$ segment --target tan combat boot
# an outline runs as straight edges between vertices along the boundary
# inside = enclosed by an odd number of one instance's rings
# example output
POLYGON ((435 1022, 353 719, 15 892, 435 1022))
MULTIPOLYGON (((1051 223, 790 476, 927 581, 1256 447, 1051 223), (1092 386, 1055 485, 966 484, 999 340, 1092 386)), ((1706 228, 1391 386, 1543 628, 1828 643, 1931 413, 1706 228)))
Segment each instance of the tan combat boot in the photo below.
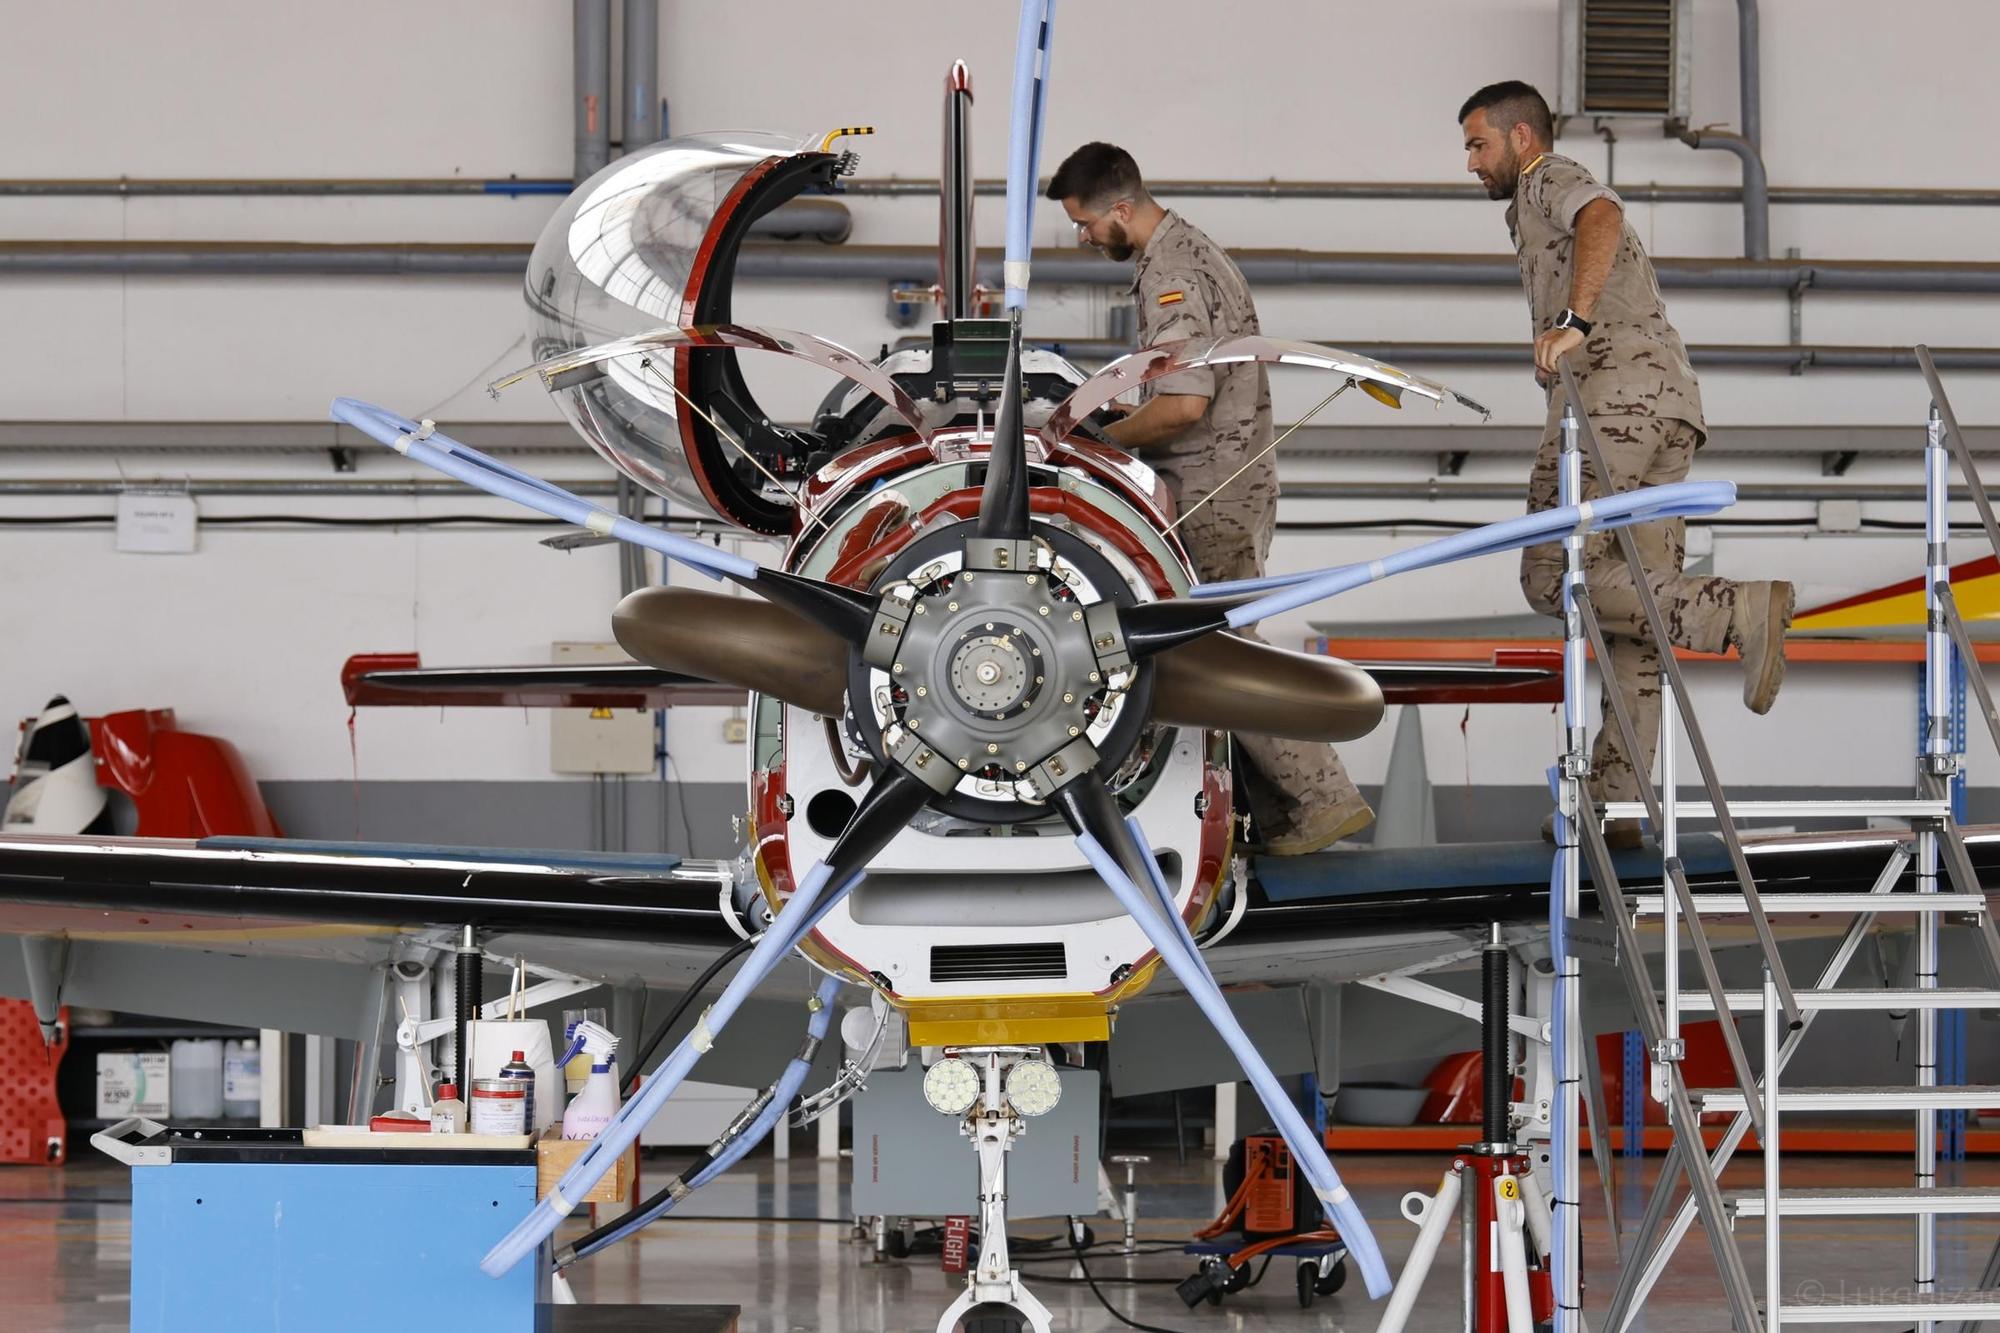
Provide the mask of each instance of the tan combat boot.
POLYGON ((1794 585, 1785 581, 1755 581, 1738 583, 1729 635, 1741 654, 1744 670, 1743 701, 1752 712, 1762 716, 1772 707, 1786 673, 1785 633, 1793 617, 1796 598, 1794 585))

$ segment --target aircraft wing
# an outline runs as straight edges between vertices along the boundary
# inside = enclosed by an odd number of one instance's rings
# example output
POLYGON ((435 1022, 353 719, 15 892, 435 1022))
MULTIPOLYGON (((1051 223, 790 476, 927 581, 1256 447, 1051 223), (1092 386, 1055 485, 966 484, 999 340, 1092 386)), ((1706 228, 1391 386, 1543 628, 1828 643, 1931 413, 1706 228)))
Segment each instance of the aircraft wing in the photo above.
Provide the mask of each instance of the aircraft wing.
MULTIPOLYGON (((488 952, 611 983, 680 988, 739 937, 729 922, 738 879, 732 864, 655 855, 522 851, 267 839, 180 840, 23 836, 0 839, 0 933, 22 937, 24 948, 0 948, 0 995, 33 996, 35 959, 56 959, 63 1003, 349 1037, 372 1031, 385 966, 477 925, 488 952)), ((1493 921, 1515 942, 1533 941, 1547 921, 1551 848, 1537 842, 1332 851, 1252 862, 1240 905, 1206 952, 1216 976, 1239 993, 1289 994, 1445 960, 1469 966, 1493 921)), ((1907 830, 1748 835, 1745 848, 1764 895, 1868 889, 1907 830)), ((1696 885, 1729 880, 1728 860, 1717 837, 1684 836, 1681 854, 1696 885)), ((1617 866, 1628 893, 1658 889, 1658 854, 1620 852, 1617 866)), ((2000 874, 2000 827, 1967 830, 1967 848, 1980 875, 2000 874)), ((1121 1018, 1121 1033, 1138 1030, 1145 1009, 1186 1004, 1165 976, 1121 1018)), ((1845 928, 1847 917, 1778 916, 1782 937, 1822 935, 1845 928)), ((801 999, 809 983, 804 967, 774 979, 771 1001, 801 999)), ((1245 1015, 1254 1034, 1281 1041, 1291 1006, 1267 1018, 1245 1015)), ((1709 928, 1718 948, 1747 941, 1747 931, 1719 921, 1709 928)), ((1595 920, 1595 900, 1586 875, 1585 916, 1595 920)))

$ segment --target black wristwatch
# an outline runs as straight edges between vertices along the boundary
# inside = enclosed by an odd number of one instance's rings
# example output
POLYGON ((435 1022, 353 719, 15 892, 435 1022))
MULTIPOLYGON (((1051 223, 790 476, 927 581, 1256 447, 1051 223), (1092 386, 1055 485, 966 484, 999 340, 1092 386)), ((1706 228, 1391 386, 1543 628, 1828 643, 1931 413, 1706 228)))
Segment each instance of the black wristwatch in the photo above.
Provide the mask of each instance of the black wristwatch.
POLYGON ((1554 321, 1551 330, 1574 329, 1587 337, 1592 331, 1594 324, 1576 313, 1573 309, 1565 308, 1554 321))

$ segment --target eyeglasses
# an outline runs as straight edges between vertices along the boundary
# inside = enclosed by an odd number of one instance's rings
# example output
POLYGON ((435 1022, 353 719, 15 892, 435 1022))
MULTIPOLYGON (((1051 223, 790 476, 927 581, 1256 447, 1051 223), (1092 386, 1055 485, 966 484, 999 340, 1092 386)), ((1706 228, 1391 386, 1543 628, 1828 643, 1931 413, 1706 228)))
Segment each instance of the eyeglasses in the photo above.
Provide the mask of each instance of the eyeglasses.
POLYGON ((1114 202, 1094 217, 1073 223, 1077 234, 1081 238, 1087 238, 1090 229, 1112 213, 1121 204, 1129 201, 1121 199, 1114 202))

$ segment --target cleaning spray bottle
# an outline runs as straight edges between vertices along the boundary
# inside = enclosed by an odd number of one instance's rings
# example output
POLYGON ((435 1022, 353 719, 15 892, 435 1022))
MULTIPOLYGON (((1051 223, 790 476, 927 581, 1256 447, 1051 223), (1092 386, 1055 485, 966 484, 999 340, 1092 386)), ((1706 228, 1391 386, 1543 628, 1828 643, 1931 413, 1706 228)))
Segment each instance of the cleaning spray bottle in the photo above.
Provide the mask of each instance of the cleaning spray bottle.
POLYGON ((591 1071, 585 1086, 570 1103, 563 1117, 563 1138, 568 1139, 591 1139, 596 1137, 618 1112, 620 1105, 618 1081, 614 1073, 617 1037, 598 1024, 585 1021, 577 1024, 572 1033, 570 1055, 586 1051, 591 1058, 591 1071))

